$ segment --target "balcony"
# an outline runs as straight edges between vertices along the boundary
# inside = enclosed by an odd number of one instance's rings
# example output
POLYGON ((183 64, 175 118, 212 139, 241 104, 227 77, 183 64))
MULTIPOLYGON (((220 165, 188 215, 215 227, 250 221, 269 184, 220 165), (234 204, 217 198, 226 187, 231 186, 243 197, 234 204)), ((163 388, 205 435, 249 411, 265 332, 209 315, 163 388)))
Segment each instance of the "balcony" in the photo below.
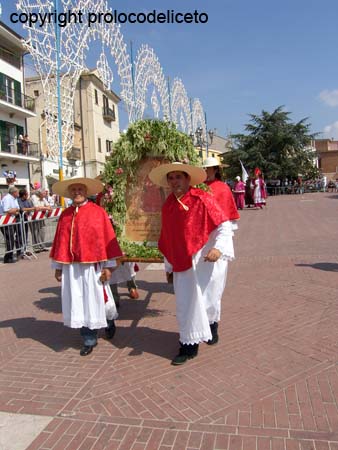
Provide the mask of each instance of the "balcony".
POLYGON ((81 159, 81 150, 79 147, 75 147, 73 146, 71 150, 67 152, 67 157, 68 161, 76 161, 81 159))
POLYGON ((32 98, 18 91, 7 86, 1 85, 0 88, 0 109, 14 115, 25 118, 30 117, 35 117, 35 100, 32 98))
POLYGON ((103 109, 103 116, 104 120, 111 122, 116 120, 115 115, 115 111, 107 106, 104 106, 103 109))
POLYGON ((13 156, 18 157, 17 159, 27 160, 32 158, 40 160, 40 156, 39 147, 37 143, 29 142, 22 142, 15 138, 11 138, 7 135, 0 135, 0 157, 7 157, 13 160, 13 156))
POLYGON ((0 59, 5 61, 18 69, 21 69, 21 59, 20 55, 16 54, 13 53, 4 48, 0 47, 0 59))

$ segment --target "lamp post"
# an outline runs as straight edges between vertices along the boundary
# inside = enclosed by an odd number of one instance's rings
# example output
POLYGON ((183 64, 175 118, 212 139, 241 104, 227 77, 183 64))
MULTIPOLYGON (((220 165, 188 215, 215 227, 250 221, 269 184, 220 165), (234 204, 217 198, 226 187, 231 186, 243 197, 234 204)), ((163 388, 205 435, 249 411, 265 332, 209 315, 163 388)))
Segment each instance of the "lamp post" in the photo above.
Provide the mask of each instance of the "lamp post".
POLYGON ((216 131, 216 129, 212 130, 208 130, 204 138, 203 133, 203 129, 200 125, 196 130, 195 133, 190 133, 190 137, 194 146, 196 142, 196 147, 200 147, 200 156, 203 157, 203 146, 205 146, 206 150, 206 157, 208 157, 209 143, 212 144, 216 131), (206 137, 209 136, 209 139, 206 137))

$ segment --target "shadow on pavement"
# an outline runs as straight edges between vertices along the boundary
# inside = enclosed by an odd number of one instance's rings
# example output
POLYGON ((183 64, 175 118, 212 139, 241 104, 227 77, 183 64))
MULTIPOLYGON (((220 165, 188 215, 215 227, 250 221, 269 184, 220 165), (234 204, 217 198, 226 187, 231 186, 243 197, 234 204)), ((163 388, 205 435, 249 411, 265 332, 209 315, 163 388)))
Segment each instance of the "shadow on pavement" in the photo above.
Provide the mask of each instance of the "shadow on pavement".
MULTIPOLYGON (((147 327, 140 325, 140 321, 146 317, 157 317, 171 315, 174 313, 165 309, 147 308, 151 299, 153 306, 157 299, 153 296, 157 293, 173 294, 173 285, 163 282, 149 282, 141 280, 137 280, 137 285, 141 298, 136 300, 130 299, 128 293, 120 293, 120 300, 119 317, 116 322, 117 329, 116 334, 111 342, 112 345, 121 349, 126 348, 130 348, 129 356, 135 356, 144 353, 152 354, 166 359, 171 360, 177 352, 179 338, 178 333, 147 327), (130 326, 126 327, 119 327, 119 320, 132 320, 130 326), (144 292, 146 294, 143 299, 144 292)), ((173 303, 175 301, 173 296, 173 303)))
POLYGON ((175 332, 162 330, 146 327, 138 326, 140 327, 118 327, 118 321, 116 321, 117 330, 115 335, 111 342, 111 346, 121 349, 130 348, 129 356, 137 356, 146 353, 158 356, 165 359, 171 360, 177 352, 178 348, 179 335, 175 332))
POLYGON ((301 267, 311 267, 315 269, 324 270, 322 271, 338 272, 338 264, 336 263, 327 263, 323 262, 325 263, 304 264, 295 264, 296 266, 301 267))
MULTIPOLYGON (((148 308, 150 300, 154 300, 154 293, 173 293, 173 286, 165 282, 150 282, 137 280, 138 289, 142 292, 141 299, 134 300, 129 298, 128 293, 120 293, 121 305, 118 311, 119 317, 116 322, 117 332, 111 342, 112 346, 120 349, 130 348, 129 356, 136 356, 146 352, 170 360, 177 352, 179 338, 178 333, 141 326, 140 321, 146 317, 157 317, 174 314, 166 309, 148 308), (119 320, 132 321, 128 327, 119 326, 119 320)), ((0 323, 0 328, 12 327, 18 339, 32 339, 37 341, 57 352, 70 348, 81 348, 81 339, 77 331, 64 326, 62 322, 41 320, 31 317, 8 320, 0 323), (78 344, 71 345, 75 337, 79 340, 78 344)), ((61 291, 60 286, 53 286, 38 290, 43 294, 55 294, 35 301, 34 305, 41 310, 57 314, 62 314, 61 299, 61 291)), ((104 338, 104 329, 99 331, 99 337, 104 338)))
POLYGON ((61 296, 61 286, 56 286, 54 287, 49 287, 41 289, 37 292, 42 293, 54 294, 54 297, 46 297, 39 300, 33 302, 34 305, 39 309, 53 313, 60 314, 62 313, 61 296))
POLYGON ((60 322, 44 320, 38 320, 33 317, 22 317, 24 318, 11 319, 0 322, 0 328, 6 328, 11 327, 16 335, 17 339, 32 339, 48 347, 57 352, 63 351, 68 348, 80 348, 81 344, 79 338, 79 343, 72 345, 74 341, 74 335, 78 336, 78 331, 66 327, 60 322))

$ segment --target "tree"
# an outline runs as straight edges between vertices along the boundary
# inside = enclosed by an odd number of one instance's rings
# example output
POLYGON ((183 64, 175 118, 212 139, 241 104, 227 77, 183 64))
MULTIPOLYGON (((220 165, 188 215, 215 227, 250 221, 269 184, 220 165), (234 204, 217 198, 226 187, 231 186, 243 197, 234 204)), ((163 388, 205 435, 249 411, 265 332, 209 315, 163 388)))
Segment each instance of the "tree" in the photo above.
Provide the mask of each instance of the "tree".
POLYGON ((306 123, 307 117, 294 124, 290 118, 290 112, 284 111, 281 105, 271 113, 263 110, 261 115, 250 114, 250 123, 245 125, 245 129, 250 134, 236 134, 231 136, 233 143, 231 151, 223 156, 224 163, 230 166, 225 170, 227 178, 232 178, 241 173, 240 159, 251 174, 255 167, 259 167, 266 178, 296 178, 300 174, 305 178, 312 178, 319 175, 313 163, 315 155, 311 150, 310 145, 316 134, 310 134, 310 124, 306 123))

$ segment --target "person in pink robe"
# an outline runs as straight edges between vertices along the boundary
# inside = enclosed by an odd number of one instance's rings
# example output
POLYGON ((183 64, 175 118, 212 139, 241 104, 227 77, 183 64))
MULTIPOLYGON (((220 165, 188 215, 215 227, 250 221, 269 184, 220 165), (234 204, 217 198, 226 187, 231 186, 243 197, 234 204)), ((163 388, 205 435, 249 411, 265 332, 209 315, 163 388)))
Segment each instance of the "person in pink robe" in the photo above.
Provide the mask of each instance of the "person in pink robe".
POLYGON ((242 210, 244 207, 245 187, 245 185, 243 181, 242 182, 240 176, 236 176, 236 182, 234 186, 233 191, 235 201, 237 208, 237 209, 242 210))

